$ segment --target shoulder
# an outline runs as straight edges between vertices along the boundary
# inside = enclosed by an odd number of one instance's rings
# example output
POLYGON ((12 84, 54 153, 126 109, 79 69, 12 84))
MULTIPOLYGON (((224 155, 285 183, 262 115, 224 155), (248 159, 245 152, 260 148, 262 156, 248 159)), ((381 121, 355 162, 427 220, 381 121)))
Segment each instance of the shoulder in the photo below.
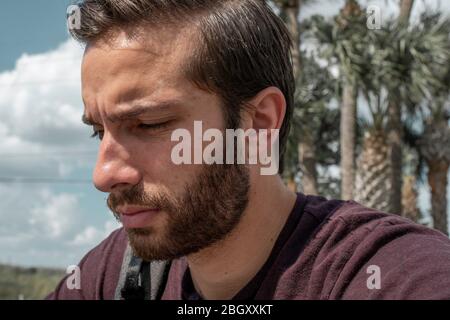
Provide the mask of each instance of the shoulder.
MULTIPOLYGON (((320 226, 311 237, 296 261, 284 272, 281 282, 285 288, 282 298, 293 299, 450 299, 450 240, 442 233, 417 224, 405 218, 366 207, 353 201, 345 201, 328 211, 320 226)), ((314 201, 305 207, 305 212, 312 217, 322 210, 314 212, 314 208, 330 206, 332 202, 314 197, 314 201)))
POLYGON ((316 222, 321 223, 325 222, 337 212, 339 208, 346 204, 346 201, 333 199, 328 199, 322 196, 310 195, 306 195, 304 201, 304 206, 303 211, 305 215, 313 218, 316 222))
POLYGON ((87 253, 81 260, 78 265, 80 272, 80 289, 67 289, 66 280, 70 275, 66 276, 59 284, 53 293, 48 296, 48 299, 85 299, 89 300, 108 299, 113 299, 116 285, 118 281, 124 253, 128 242, 126 232, 122 227, 113 232, 99 244, 87 253))
POLYGON ((396 215, 390 214, 363 206, 353 201, 348 201, 335 212, 315 237, 313 247, 320 247, 321 254, 317 261, 329 267, 327 275, 335 280, 327 285, 325 295, 332 298, 409 299, 450 298, 450 241, 448 237, 438 231, 428 228, 396 215), (368 282, 378 280, 377 285, 369 285, 368 282))

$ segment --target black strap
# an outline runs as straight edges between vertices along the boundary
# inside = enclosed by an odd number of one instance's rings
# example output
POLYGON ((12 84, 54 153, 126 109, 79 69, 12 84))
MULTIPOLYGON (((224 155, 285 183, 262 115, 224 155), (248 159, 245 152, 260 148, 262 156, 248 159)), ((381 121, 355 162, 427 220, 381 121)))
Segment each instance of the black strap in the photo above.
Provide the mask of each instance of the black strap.
POLYGON ((128 268, 124 285, 121 291, 121 295, 124 300, 143 300, 145 297, 145 290, 142 286, 141 275, 140 277, 141 269, 143 264, 143 260, 133 255, 128 266, 128 268))
POLYGON ((140 258, 133 255, 131 258, 129 263, 123 288, 121 290, 122 299, 127 300, 160 300, 164 291, 170 268, 170 261, 144 261, 140 258))

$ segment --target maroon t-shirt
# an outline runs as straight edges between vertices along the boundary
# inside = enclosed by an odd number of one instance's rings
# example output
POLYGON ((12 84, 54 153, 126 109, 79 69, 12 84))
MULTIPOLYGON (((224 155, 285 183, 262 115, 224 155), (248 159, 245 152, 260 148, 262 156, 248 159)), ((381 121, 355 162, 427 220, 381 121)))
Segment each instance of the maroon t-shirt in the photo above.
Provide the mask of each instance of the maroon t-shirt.
MULTIPOLYGON (((414 223, 406 219, 367 208, 353 201, 328 200, 322 197, 298 194, 296 203, 267 260, 255 277, 237 293, 233 299, 450 299, 450 240, 444 234, 414 223)), ((81 289, 68 289, 64 278, 54 292, 49 295, 47 299, 114 299, 127 241, 126 231, 122 228, 115 231, 82 259, 79 265, 81 272, 81 289)), ((201 299, 193 285, 185 257, 172 261, 167 283, 161 299, 201 299)))

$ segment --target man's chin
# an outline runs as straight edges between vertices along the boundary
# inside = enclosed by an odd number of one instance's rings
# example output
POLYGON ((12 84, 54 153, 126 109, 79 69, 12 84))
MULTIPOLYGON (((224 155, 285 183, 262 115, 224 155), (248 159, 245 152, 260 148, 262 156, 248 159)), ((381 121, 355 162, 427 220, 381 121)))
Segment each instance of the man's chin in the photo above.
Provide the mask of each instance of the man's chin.
POLYGON ((129 237, 150 237, 155 234, 155 230, 152 228, 149 227, 145 228, 125 228, 126 231, 129 237))
POLYGON ((135 228, 131 229, 126 229, 130 246, 132 249, 135 256, 139 257, 144 260, 148 261, 159 260, 170 260, 175 258, 178 256, 168 247, 168 241, 163 237, 153 228, 135 228))
POLYGON ((155 230, 149 229, 132 229, 127 230, 130 247, 132 248, 134 255, 146 261, 163 260, 172 260, 180 258, 187 255, 196 253, 202 250, 205 247, 195 246, 189 246, 185 241, 182 245, 176 244, 165 237, 156 234, 155 230))

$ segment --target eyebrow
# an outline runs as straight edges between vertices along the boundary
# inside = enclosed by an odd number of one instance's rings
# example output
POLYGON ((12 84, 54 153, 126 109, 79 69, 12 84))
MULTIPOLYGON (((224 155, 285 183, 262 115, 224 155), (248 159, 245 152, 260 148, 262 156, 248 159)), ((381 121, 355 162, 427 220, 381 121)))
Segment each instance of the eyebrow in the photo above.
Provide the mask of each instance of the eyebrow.
MULTIPOLYGON (((133 106, 131 109, 117 112, 114 114, 107 116, 108 120, 113 123, 119 121, 123 121, 132 119, 142 115, 159 111, 164 111, 178 107, 181 104, 177 101, 167 101, 153 105, 149 104, 147 105, 141 104, 133 106)), ((93 126, 97 123, 87 115, 83 113, 82 118, 82 122, 87 125, 93 126)))

